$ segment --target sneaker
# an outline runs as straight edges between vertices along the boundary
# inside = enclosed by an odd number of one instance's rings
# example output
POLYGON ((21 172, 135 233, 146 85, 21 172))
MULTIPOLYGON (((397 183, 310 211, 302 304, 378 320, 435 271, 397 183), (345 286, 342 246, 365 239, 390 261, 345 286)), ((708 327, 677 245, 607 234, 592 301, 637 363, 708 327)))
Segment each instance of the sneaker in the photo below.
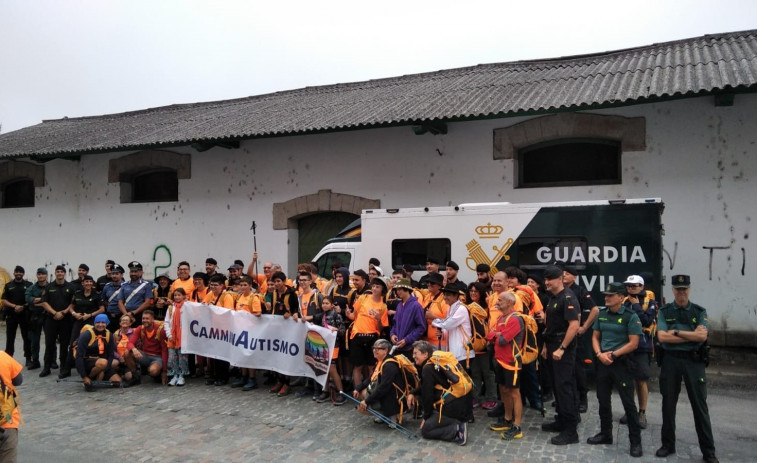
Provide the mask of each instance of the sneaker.
POLYGON ((340 406, 345 404, 347 400, 345 397, 340 394, 338 398, 334 401, 334 406, 340 406))
POLYGON ((287 395, 290 393, 290 387, 287 385, 282 385, 277 394, 279 398, 287 395))
POLYGON ((625 414, 620 418, 619 423, 623 425, 627 425, 628 422, 627 415, 625 414))
POLYGON ((645 412, 640 412, 638 416, 639 425, 641 429, 646 429, 648 425, 647 417, 646 416, 645 412))
POLYGON ((179 376, 177 381, 176 382, 176 386, 179 387, 183 387, 185 384, 185 380, 183 376, 179 376))
POLYGON ((557 445, 559 446, 573 444, 579 442, 578 435, 575 431, 564 431, 556 436, 552 437, 550 441, 553 445, 557 445))
POLYGON ((324 403, 330 400, 330 394, 324 391, 316 398, 316 402, 319 403, 324 403))
POLYGON ((247 379, 243 377, 240 378, 232 382, 231 385, 232 388, 242 387, 247 383, 247 379))
POLYGON ((512 440, 519 439, 523 437, 522 431, 520 426, 512 425, 512 427, 504 432, 501 433, 500 436, 503 440, 512 440))
POLYGON ((248 391, 258 388, 257 383, 255 379, 254 378, 250 378, 250 379, 242 388, 243 391, 248 391))
POLYGON ((456 435, 455 440, 454 440, 458 445, 463 446, 467 443, 467 423, 464 422, 459 425, 457 434, 456 435))
POLYGON ((481 408, 485 409, 486 410, 491 410, 497 407, 498 403, 495 401, 486 401, 481 404, 481 408))
POLYGON ((179 378, 178 376, 173 376, 171 380, 169 381, 168 386, 176 386, 179 378))
POLYGON ((282 383, 278 382, 275 385, 269 389, 269 393, 272 393, 277 394, 284 386, 282 383))
POLYGON ((497 432, 507 431, 513 426, 513 422, 502 417, 497 420, 496 422, 489 425, 490 429, 497 432))

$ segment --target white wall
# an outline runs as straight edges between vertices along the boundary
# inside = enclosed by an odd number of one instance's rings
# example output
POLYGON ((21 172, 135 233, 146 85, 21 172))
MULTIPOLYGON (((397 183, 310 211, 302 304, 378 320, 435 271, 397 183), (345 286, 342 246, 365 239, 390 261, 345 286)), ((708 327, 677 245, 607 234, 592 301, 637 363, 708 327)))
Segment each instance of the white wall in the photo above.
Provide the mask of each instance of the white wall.
POLYGON ((447 136, 415 135, 409 127, 404 127, 245 141, 239 150, 214 149, 200 154, 188 147, 173 150, 192 154, 192 177, 180 182, 178 203, 119 204, 119 185, 107 183, 108 160, 129 153, 114 153, 85 156, 79 161, 54 160, 45 164, 46 186, 38 189, 35 208, 0 210, 4 241, 0 257, 0 266, 10 269, 21 263, 30 274, 40 265, 87 262, 99 276, 105 258, 112 258, 123 265, 135 258, 143 263, 150 278, 156 267, 168 263, 168 254, 158 246, 165 245, 172 254, 171 275, 180 260, 187 260, 199 271, 206 256, 215 256, 225 269, 235 257, 250 262, 252 249, 251 221, 256 220, 258 246, 262 259, 286 263, 296 258, 288 255, 287 240, 297 235, 272 228, 272 204, 325 189, 380 200, 383 207, 436 206, 485 201, 533 202, 642 197, 662 197, 667 206, 663 218, 665 225, 665 274, 690 273, 693 280, 692 298, 708 308, 713 327, 757 332, 757 308, 748 279, 756 271, 757 251, 752 219, 757 220, 753 179, 757 169, 757 95, 737 95, 733 107, 714 107, 712 96, 592 112, 647 118, 647 151, 623 153, 623 185, 513 189, 513 160, 493 160, 493 130, 524 121, 525 117, 449 124, 447 136), (729 246, 728 250, 715 250, 710 264, 709 251, 702 246, 729 246))

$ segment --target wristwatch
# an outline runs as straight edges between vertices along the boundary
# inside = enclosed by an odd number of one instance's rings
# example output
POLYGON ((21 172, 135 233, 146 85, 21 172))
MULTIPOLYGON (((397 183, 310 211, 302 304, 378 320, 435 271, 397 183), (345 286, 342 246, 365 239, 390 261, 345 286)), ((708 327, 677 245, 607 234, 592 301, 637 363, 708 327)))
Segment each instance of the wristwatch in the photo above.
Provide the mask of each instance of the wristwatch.
POLYGON ((679 330, 674 330, 674 334, 675 336, 679 336, 679 330))
POLYGON ((610 357, 613 361, 616 360, 617 357, 615 356, 614 352, 610 352, 610 357))
POLYGON ((559 350, 565 351, 564 350, 567 348, 562 345, 560 345, 558 349, 559 350))

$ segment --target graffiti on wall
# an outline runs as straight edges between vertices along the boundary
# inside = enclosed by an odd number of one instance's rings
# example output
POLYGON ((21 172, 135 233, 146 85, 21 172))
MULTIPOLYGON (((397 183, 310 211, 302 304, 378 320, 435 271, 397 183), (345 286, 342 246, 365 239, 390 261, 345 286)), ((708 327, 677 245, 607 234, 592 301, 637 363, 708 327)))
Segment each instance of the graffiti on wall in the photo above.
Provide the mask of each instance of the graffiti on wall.
MULTIPOLYGON (((705 245, 701 247, 708 252, 708 279, 713 281, 713 262, 716 257, 716 251, 730 250, 734 247, 731 245, 725 246, 705 245)), ((676 241, 673 247, 673 251, 672 255, 667 249, 662 249, 669 262, 669 269, 672 271, 675 266, 678 247, 678 242, 676 241)), ((740 274, 745 277, 746 261, 746 249, 742 246, 739 251, 741 251, 740 274)), ((730 261, 730 256, 728 258, 730 261)))
POLYGON ((155 247, 153 251, 152 260, 154 268, 154 273, 153 280, 157 279, 157 277, 161 272, 159 271, 170 268, 172 263, 172 254, 170 249, 166 244, 160 244, 155 247))

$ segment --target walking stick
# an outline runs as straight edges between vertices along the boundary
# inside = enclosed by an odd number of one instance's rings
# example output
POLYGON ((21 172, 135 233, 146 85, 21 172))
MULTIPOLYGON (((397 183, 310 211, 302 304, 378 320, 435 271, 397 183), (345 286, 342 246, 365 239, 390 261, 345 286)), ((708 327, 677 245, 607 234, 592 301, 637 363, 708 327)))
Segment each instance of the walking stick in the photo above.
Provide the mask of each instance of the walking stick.
MULTIPOLYGON (((367 411, 388 425, 392 429, 399 431, 409 439, 418 438, 416 434, 385 416, 374 409, 370 407, 367 407, 367 411)), ((361 402, 356 399, 352 396, 348 394, 343 391, 339 391, 340 394, 355 403, 359 405, 361 402)))
MULTIPOLYGON (((120 384, 109 381, 104 381, 92 380, 90 383, 91 386, 97 388, 115 388, 120 387, 120 384)), ((56 383, 65 382, 82 384, 82 380, 75 378, 60 378, 56 379, 56 383)))
MULTIPOLYGON (((253 232, 254 249, 254 253, 257 254, 256 233, 256 222, 253 220, 251 227, 251 229, 253 232)), ((258 267, 258 263, 256 258, 255 263, 255 280, 257 284, 258 267)))

